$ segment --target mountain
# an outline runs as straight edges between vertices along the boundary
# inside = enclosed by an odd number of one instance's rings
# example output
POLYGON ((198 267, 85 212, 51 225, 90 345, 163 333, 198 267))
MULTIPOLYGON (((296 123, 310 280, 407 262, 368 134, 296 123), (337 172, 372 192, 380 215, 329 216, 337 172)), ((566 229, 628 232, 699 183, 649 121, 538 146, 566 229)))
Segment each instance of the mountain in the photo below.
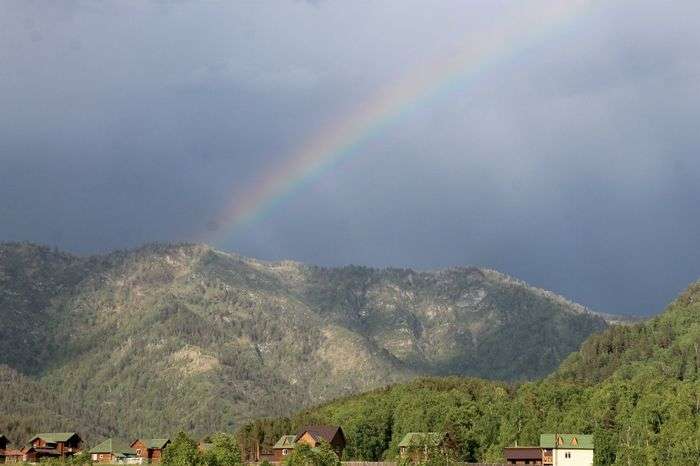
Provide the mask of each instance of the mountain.
POLYGON ((0 396, 3 408, 0 414, 0 431, 9 438, 18 442, 25 441, 33 434, 40 432, 60 431, 66 426, 70 426, 77 431, 91 431, 98 435, 105 435, 109 432, 98 426, 94 426, 90 423, 88 414, 81 405, 71 398, 61 398, 59 393, 41 383, 21 374, 7 366, 0 364, 0 396))
POLYGON ((266 445, 282 433, 293 432, 300 426, 311 423, 330 423, 342 426, 348 439, 347 457, 373 460, 396 456, 398 443, 408 431, 447 431, 453 435, 459 446, 458 459, 465 461, 502 462, 502 448, 511 445, 537 445, 539 433, 574 432, 595 435, 595 465, 648 465, 687 466, 700 464, 700 282, 693 285, 656 318, 634 325, 613 327, 586 340, 579 351, 569 356, 553 374, 541 380, 516 385, 469 378, 424 378, 340 399, 313 409, 300 412, 290 418, 262 419, 246 426, 238 433, 244 443, 256 440, 266 445))
MULTIPOLYGON (((287 413, 338 397, 425 375, 455 374, 514 380, 532 379, 549 373, 588 336, 609 326, 605 318, 554 294, 530 286, 492 270, 463 268, 421 272, 405 269, 374 269, 363 267, 324 268, 293 262, 265 262, 222 252, 203 245, 150 245, 139 249, 83 258, 33 244, 0 244, 0 362, 16 373, 17 382, 49 390, 63 413, 76 413, 89 434, 104 432, 117 436, 156 436, 182 428, 200 435, 216 430, 230 430, 247 420, 274 413, 287 413)), ((1 392, 2 406, 14 405, 1 392)), ((8 420, 0 413, 0 431, 8 420)))

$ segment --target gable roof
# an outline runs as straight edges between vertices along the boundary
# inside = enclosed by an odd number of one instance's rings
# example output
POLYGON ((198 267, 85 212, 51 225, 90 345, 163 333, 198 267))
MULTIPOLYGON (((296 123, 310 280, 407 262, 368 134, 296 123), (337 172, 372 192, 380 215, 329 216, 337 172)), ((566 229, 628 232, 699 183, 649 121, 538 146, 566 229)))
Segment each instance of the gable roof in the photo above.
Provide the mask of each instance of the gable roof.
POLYGON ((324 440, 330 444, 339 433, 342 437, 343 441, 345 441, 345 437, 342 429, 338 426, 333 426, 317 425, 315 426, 307 426, 301 429, 296 436, 294 441, 297 442, 303 435, 303 434, 308 432, 316 441, 324 440))
POLYGON ((421 446, 437 447, 441 445, 446 436, 446 433, 438 432, 410 432, 405 435, 398 446, 401 447, 421 446))
POLYGON ((66 442, 72 438, 77 436, 80 441, 80 438, 77 433, 73 432, 63 432, 61 433, 40 433, 33 436, 29 441, 30 443, 37 439, 41 439, 48 442, 66 442))
POLYGON ((24 454, 31 453, 43 453, 44 455, 57 456, 61 456, 61 454, 58 450, 57 448, 40 448, 29 446, 30 447, 26 447, 22 450, 24 454))
POLYGON ((135 456, 137 452, 124 442, 114 440, 110 438, 97 445, 90 450, 90 453, 112 453, 118 456, 135 456))
POLYGON ((131 444, 131 448, 137 442, 142 442, 147 449, 163 449, 171 440, 167 438, 161 438, 159 439, 135 439, 131 444))
POLYGON ((544 448, 576 449, 594 450, 594 439, 593 435, 579 434, 541 434, 540 439, 540 446, 544 448))
POLYGON ((295 447, 296 435, 284 435, 274 444, 273 449, 294 449, 295 447))
POLYGON ((274 444, 273 449, 294 449, 295 447, 296 435, 284 435, 274 444))
POLYGON ((504 449, 504 455, 506 460, 542 460, 542 447, 508 447, 504 449))

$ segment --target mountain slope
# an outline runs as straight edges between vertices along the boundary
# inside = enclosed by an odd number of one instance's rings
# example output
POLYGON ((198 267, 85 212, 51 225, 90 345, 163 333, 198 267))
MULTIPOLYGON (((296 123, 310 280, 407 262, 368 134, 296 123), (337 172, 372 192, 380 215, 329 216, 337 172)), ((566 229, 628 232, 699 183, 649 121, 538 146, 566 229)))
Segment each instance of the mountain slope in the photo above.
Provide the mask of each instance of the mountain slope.
POLYGON ((395 456, 397 444, 405 433, 413 431, 450 431, 459 442, 458 458, 467 461, 500 462, 503 446, 536 444, 541 432, 576 432, 594 434, 596 445, 596 465, 700 465, 700 282, 693 285, 657 317, 647 322, 625 327, 614 327, 589 338, 578 352, 571 355, 554 374, 540 381, 514 386, 480 380, 455 378, 422 379, 342 399, 298 414, 290 418, 259 421, 244 427, 238 434, 245 440, 255 439, 267 445, 284 428, 293 431, 299 426, 313 421, 342 425, 349 440, 348 457, 369 460, 395 456))
POLYGON ((429 272, 400 269, 379 270, 360 267, 328 269, 291 262, 268 263, 225 253, 200 245, 154 245, 135 250, 82 258, 27 244, 0 244, 0 318, 9 325, 2 327, 0 362, 58 392, 60 399, 74 398, 89 414, 91 424, 118 434, 156 435, 182 428, 199 434, 233 427, 242 421, 271 413, 289 413, 301 407, 425 374, 459 374, 508 379, 534 378, 550 372, 589 335, 607 327, 604 319, 571 302, 490 270, 459 268, 429 272))
POLYGON ((54 391, 39 382, 33 380, 4 365, 0 365, 0 398, 3 408, 0 412, 0 430, 5 435, 16 445, 22 445, 30 436, 38 431, 59 431, 66 426, 71 426, 78 431, 90 431, 100 435, 109 435, 109 430, 92 421, 89 413, 85 411, 81 405, 71 398, 62 398, 54 391))

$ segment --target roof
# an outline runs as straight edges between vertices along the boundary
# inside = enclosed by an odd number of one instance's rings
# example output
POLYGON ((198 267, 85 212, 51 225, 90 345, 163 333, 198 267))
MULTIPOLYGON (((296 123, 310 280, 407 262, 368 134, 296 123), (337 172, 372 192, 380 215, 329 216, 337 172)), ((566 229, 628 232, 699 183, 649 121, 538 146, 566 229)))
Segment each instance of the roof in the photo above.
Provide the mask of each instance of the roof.
POLYGON ((7 456, 23 456, 23 454, 21 450, 15 449, 6 449, 8 450, 4 450, 4 455, 7 456))
POLYGON ((510 447, 504 449, 504 455, 506 460, 542 460, 542 447, 510 447))
POLYGON ((147 448, 156 449, 161 449, 165 447, 167 443, 171 442, 168 438, 159 438, 157 439, 147 439, 147 443, 146 441, 147 448))
POLYGON ((400 447, 425 446, 437 447, 441 445, 447 433, 433 432, 410 432, 405 435, 398 446, 400 447))
POLYGON ((61 433, 40 433, 33 436, 29 441, 30 443, 39 438, 45 441, 50 442, 66 442, 75 436, 79 437, 77 433, 73 432, 63 432, 61 433))
POLYGON ((97 445, 90 450, 90 453, 112 453, 118 456, 135 456, 136 452, 128 445, 124 442, 114 440, 110 438, 97 445))
POLYGON ((308 432, 316 441, 324 440, 331 443, 338 433, 342 435, 344 440, 344 435, 341 428, 336 426, 315 425, 317 426, 307 426, 301 429, 295 437, 295 442, 299 440, 303 435, 303 434, 308 432))
POLYGON ((33 451, 33 452, 45 454, 45 455, 60 456, 60 453, 58 449, 54 448, 40 448, 32 447, 27 450, 27 452, 29 452, 33 451))
POLYGON ((296 435, 284 435, 278 440, 272 448, 275 449, 294 449, 295 445, 296 435))
POLYGON ((577 434, 541 434, 540 439, 540 446, 544 448, 580 449, 594 450, 594 439, 593 435, 577 434))
POLYGON ((165 448, 166 444, 170 442, 170 439, 166 438, 161 438, 157 439, 138 439, 131 443, 132 447, 137 441, 141 441, 147 449, 161 449, 165 448))

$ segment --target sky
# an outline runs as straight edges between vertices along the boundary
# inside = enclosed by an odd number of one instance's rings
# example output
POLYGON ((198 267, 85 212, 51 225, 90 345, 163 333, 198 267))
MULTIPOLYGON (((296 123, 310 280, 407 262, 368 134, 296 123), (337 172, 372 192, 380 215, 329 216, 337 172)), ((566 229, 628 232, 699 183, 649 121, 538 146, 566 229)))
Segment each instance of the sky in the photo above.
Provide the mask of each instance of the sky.
POLYGON ((700 159, 696 153, 700 145, 700 2, 561 0, 326 0, 156 1, 3 0, 0 4, 0 241, 32 241, 86 255, 155 241, 202 242, 229 251, 266 260, 290 259, 327 266, 354 264, 428 269, 472 265, 494 268, 603 312, 643 315, 655 314, 700 275, 700 159))

